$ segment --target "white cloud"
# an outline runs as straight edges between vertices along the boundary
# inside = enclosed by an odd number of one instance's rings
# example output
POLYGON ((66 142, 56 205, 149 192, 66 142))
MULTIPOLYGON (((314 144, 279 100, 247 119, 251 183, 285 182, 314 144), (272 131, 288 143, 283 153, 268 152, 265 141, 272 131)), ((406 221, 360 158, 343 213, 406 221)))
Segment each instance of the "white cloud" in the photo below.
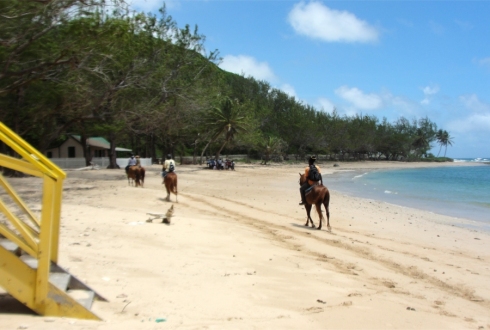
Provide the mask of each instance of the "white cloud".
POLYGON ((425 97, 424 98, 421 102, 422 105, 427 105, 431 102, 432 96, 438 93, 439 92, 439 88, 436 84, 435 86, 427 86, 423 88, 422 89, 423 92, 425 97))
POLYGON ((340 11, 331 9, 319 2, 314 1, 309 3, 301 2, 296 4, 289 14, 288 21, 297 33, 303 35, 316 39, 332 42, 372 42, 377 41, 379 33, 377 29, 370 25, 366 22, 357 18, 354 14, 346 11, 340 11))
POLYGON ((254 58, 249 56, 243 55, 234 56, 232 55, 228 55, 224 57, 222 63, 218 66, 224 70, 238 74, 244 74, 246 77, 251 76, 258 80, 262 80, 270 82, 277 79, 275 75, 267 62, 259 62, 254 58))
POLYGON ((474 28, 474 26, 469 22, 459 20, 455 20, 455 23, 463 30, 468 31, 474 28))
POLYGON ((289 84, 285 83, 287 84, 283 84, 280 88, 281 90, 290 96, 293 97, 297 98, 296 92, 294 88, 294 87, 289 84))
POLYGON ((444 34, 445 30, 443 26, 437 22, 431 21, 429 23, 429 26, 432 32, 437 35, 441 35, 444 34))
POLYGON ((415 26, 414 25, 413 22, 406 19, 399 19, 397 20, 399 24, 403 25, 403 26, 411 28, 415 26))
POLYGON ((490 68, 490 57, 486 57, 488 58, 485 58, 478 60, 478 63, 483 66, 490 68))
POLYGON ((389 107, 390 115, 398 117, 401 116, 420 116, 420 107, 419 103, 409 99, 403 96, 394 95, 387 91, 386 91, 381 94, 385 106, 389 107))
POLYGON ((490 114, 490 104, 487 104, 479 100, 478 96, 474 94, 470 94, 472 95, 468 95, 460 96, 460 100, 467 109, 473 112, 488 113, 490 114))
POLYGON ((334 103, 329 100, 329 99, 321 97, 317 101, 317 108, 321 109, 325 112, 331 113, 335 107, 334 103))
POLYGON ((458 118, 454 120, 449 123, 449 128, 456 132, 477 134, 478 132, 482 133, 488 137, 490 130, 490 104, 483 102, 479 99, 477 95, 471 93, 471 95, 460 96, 460 101, 469 112, 468 116, 464 118, 458 118))
POLYGON ((373 110, 381 108, 383 105, 383 101, 382 97, 376 94, 366 94, 361 90, 355 87, 351 88, 347 86, 342 86, 335 90, 335 92, 337 95, 351 103, 356 108, 360 110, 373 110))
POLYGON ((437 86, 427 86, 422 89, 424 94, 428 96, 429 95, 433 95, 439 92, 439 87, 437 86))
POLYGON ((472 114, 466 118, 460 119, 453 121, 448 124, 449 130, 461 133, 470 133, 475 134, 480 131, 480 132, 488 134, 490 131, 490 113, 481 113, 483 114, 477 113, 479 114, 472 114))

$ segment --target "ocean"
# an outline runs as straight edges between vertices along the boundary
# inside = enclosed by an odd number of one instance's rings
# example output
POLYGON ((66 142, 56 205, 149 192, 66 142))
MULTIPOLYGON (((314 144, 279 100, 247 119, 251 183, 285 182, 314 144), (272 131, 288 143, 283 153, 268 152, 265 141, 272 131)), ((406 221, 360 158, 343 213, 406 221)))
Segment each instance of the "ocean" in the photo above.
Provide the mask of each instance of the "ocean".
POLYGON ((341 171, 333 175, 329 175, 326 183, 329 188, 349 195, 387 202, 393 204, 430 211, 435 213, 472 220, 471 225, 465 224, 460 225, 490 232, 490 157, 486 158, 467 158, 455 159, 455 162, 481 162, 487 164, 480 166, 458 166, 387 170, 375 170, 367 172, 351 171, 341 171))

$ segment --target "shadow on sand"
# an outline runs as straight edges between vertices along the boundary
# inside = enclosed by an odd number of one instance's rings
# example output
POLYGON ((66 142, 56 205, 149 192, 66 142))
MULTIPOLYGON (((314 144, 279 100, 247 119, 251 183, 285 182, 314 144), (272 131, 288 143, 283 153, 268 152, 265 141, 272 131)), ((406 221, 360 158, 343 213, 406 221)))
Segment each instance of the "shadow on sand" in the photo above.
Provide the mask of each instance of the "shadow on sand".
POLYGON ((13 314, 34 315, 38 315, 35 313, 23 304, 10 295, 6 293, 0 293, 0 314, 13 314))

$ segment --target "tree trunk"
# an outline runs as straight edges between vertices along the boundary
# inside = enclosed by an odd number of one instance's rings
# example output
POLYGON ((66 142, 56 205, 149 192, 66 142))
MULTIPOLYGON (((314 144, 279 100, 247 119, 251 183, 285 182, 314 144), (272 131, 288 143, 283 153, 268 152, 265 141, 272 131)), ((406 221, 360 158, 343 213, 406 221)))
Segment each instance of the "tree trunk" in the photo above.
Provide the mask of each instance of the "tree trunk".
POLYGON ((215 141, 213 139, 209 141, 205 146, 201 154, 200 159, 200 165, 202 165, 202 159, 205 152, 209 145, 213 142, 215 141))
POLYGON ((83 156, 85 159, 86 166, 90 166, 91 161, 92 159, 92 155, 88 147, 87 146, 87 138, 85 134, 82 134, 80 137, 80 142, 82 146, 83 150, 83 156))
POLYGON ((218 160, 221 152, 228 142, 228 140, 225 140, 225 141, 217 152, 215 158, 215 160, 218 160))
POLYGON ((194 143, 193 159, 193 160, 192 164, 194 165, 196 164, 197 152, 197 147, 198 139, 196 139, 194 143))
POLYGON ((152 163, 156 163, 157 162, 156 151, 156 147, 154 135, 152 132, 151 137, 151 144, 150 148, 152 163))
POLYGON ((116 155, 117 157, 115 149, 116 148, 115 139, 113 135, 111 133, 111 135, 109 138, 110 145, 109 154, 109 164, 107 168, 110 169, 118 169, 119 167, 117 164, 116 155))

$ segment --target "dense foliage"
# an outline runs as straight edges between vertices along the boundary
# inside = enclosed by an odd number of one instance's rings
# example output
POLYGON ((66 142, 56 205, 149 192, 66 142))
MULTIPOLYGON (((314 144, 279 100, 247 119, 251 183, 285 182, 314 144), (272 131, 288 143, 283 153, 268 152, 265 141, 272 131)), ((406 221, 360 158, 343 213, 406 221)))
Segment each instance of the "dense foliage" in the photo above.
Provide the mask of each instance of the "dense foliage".
POLYGON ((264 82, 223 71, 217 65, 219 60, 217 51, 207 53, 204 47, 205 37, 188 26, 180 29, 163 7, 158 16, 129 12, 120 1, 82 0, 7 0, 0 2, 0 120, 42 151, 71 133, 80 134, 83 145, 89 136, 103 136, 111 142, 111 167, 115 166, 115 145, 128 147, 144 157, 156 157, 163 154, 194 155, 195 159, 211 155, 219 157, 220 153, 244 153, 263 158, 264 163, 281 154, 327 154, 339 159, 352 158, 418 159, 426 155, 434 141, 445 147, 452 144, 452 138, 428 118, 412 119, 400 118, 393 123, 370 116, 340 116, 335 110, 331 113, 316 110, 264 82))

